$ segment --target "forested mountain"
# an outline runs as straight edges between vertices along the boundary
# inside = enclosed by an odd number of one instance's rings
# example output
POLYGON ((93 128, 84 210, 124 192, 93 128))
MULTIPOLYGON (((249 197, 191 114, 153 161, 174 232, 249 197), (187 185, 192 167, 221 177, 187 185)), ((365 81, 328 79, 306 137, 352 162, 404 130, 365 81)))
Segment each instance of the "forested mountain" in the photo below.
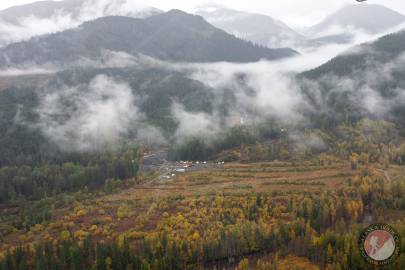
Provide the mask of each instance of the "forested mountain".
POLYGON ((356 5, 349 5, 328 16, 320 23, 312 27, 307 31, 309 35, 313 37, 314 41, 326 43, 350 43, 354 37, 354 33, 351 31, 360 31, 369 34, 379 34, 398 26, 405 22, 405 16, 384 6, 371 4, 358 4, 356 5))
POLYGON ((399 56, 405 51, 405 31, 401 31, 383 37, 374 42, 366 43, 350 49, 342 54, 337 56, 321 66, 309 71, 303 73, 303 76, 313 79, 316 79, 329 74, 340 76, 348 76, 357 71, 365 71, 374 67, 396 61, 399 56))
MULTIPOLYGON (((86 93, 89 84, 98 75, 102 74, 128 84, 140 101, 137 105, 141 113, 145 114, 144 122, 161 130, 166 138, 170 140, 176 130, 178 124, 172 113, 173 102, 183 105, 187 111, 211 113, 216 110, 225 113, 216 117, 226 117, 226 112, 235 107, 235 98, 229 89, 224 89, 222 94, 199 82, 193 80, 185 73, 158 68, 129 67, 127 68, 74 68, 35 79, 20 77, 18 85, 10 87, 8 82, 0 92, 1 138, 0 142, 3 154, 0 160, 0 164, 33 164, 56 158, 62 160, 58 147, 52 145, 34 124, 38 121, 37 107, 44 95, 60 91, 68 93, 67 89, 79 87, 79 92, 86 93), (22 82, 26 79, 34 83, 30 86, 22 82), (217 99, 222 96, 222 100, 217 99)), ((326 123, 330 128, 345 121, 359 119, 365 116, 376 116, 368 113, 360 101, 365 100, 363 91, 365 86, 388 100, 394 100, 400 93, 398 89, 404 88, 404 69, 400 69, 401 58, 399 58, 405 47, 405 32, 400 32, 382 38, 373 43, 361 45, 335 58, 318 68, 298 75, 298 80, 311 105, 311 109, 302 113, 312 118, 311 126, 321 126, 326 123), (379 71, 385 67, 394 66, 392 76, 388 77, 379 71), (341 84, 348 81, 352 82, 349 84, 341 84), (369 80, 371 75, 375 80, 369 80)), ((401 109, 401 99, 398 99, 392 108, 396 113, 394 118, 391 114, 378 117, 401 123, 402 114, 401 109)))
MULTIPOLYGON (((76 97, 63 96, 70 89, 78 88, 78 95, 84 95, 88 92, 90 82, 100 74, 129 85, 132 94, 138 97, 139 103, 135 105, 145 117, 142 121, 146 124, 160 129, 168 140, 174 133, 178 124, 172 113, 173 102, 182 105, 187 110, 193 112, 211 112, 215 106, 221 106, 220 102, 213 97, 213 90, 199 82, 190 79, 183 73, 151 68, 113 68, 103 69, 77 68, 57 73, 55 76, 50 75, 45 78, 38 77, 42 82, 37 87, 24 85, 9 87, 0 91, 0 148, 2 149, 0 157, 0 166, 15 164, 22 165, 32 165, 51 160, 60 162, 71 157, 71 153, 65 153, 43 133, 38 125, 40 121, 38 109, 46 95, 61 94, 63 103, 74 103, 76 97)), ((59 118, 62 114, 70 118, 78 108, 71 109, 67 106, 66 108, 59 108, 58 113, 54 116, 59 118)), ((135 139, 139 122, 131 122, 131 133, 124 138, 128 141, 135 139)), ((21 76, 19 80, 25 80, 21 76)))
POLYGON ((320 67, 303 73, 298 76, 301 80, 304 91, 309 97, 313 105, 317 104, 319 115, 326 113, 319 108, 328 108, 327 114, 337 121, 344 121, 348 119, 357 119, 365 116, 383 118, 404 125, 404 103, 403 97, 405 86, 405 70, 402 56, 405 51, 405 31, 396 33, 385 36, 372 43, 368 43, 355 47, 332 59, 320 67))
POLYGON ((207 6, 196 10, 196 14, 200 15, 213 25, 227 32, 243 39, 248 40, 254 43, 271 48, 290 47, 303 46, 306 40, 305 37, 296 32, 284 23, 269 16, 239 11, 226 8, 207 6))
POLYGON ((42 65, 48 63, 58 64, 63 66, 85 59, 91 59, 96 60, 100 57, 103 50, 118 51, 127 53, 132 55, 143 54, 162 60, 192 62, 211 62, 218 61, 241 62, 250 62, 257 61, 263 58, 273 60, 296 55, 296 52, 290 49, 271 49, 260 47, 238 39, 210 25, 200 17, 191 15, 178 10, 173 10, 166 13, 157 15, 144 19, 137 19, 126 17, 107 17, 85 23, 78 28, 54 34, 38 37, 28 41, 9 45, 0 51, 0 67, 7 67, 23 65, 42 65))

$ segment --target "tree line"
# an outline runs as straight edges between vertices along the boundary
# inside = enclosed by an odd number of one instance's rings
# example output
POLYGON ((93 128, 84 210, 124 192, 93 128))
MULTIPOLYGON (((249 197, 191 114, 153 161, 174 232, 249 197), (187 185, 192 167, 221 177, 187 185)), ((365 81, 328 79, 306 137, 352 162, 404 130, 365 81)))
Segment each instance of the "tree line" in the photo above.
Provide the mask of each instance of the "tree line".
POLYGON ((137 177, 139 168, 140 158, 137 150, 128 150, 115 154, 101 154, 90 158, 84 162, 75 163, 71 162, 60 164, 46 164, 38 166, 9 166, 0 168, 0 203, 5 203, 20 199, 39 199, 62 193, 79 191, 85 188, 92 190, 103 187, 107 183, 112 183, 111 179, 126 180, 137 177))

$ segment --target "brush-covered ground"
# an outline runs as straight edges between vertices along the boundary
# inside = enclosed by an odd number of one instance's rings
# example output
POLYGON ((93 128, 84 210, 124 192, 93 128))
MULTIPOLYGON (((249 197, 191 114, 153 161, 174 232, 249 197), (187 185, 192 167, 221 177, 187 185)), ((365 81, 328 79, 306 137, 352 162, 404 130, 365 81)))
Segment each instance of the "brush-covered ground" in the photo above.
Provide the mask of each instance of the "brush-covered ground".
MULTIPOLYGON (((256 145, 230 150, 222 155, 239 154, 240 161, 221 163, 212 161, 199 169, 182 172, 175 172, 168 177, 161 177, 163 171, 159 170, 141 173, 137 179, 107 181, 103 190, 92 192, 86 190, 53 196, 37 201, 3 204, 0 209, 0 269, 157 269, 222 269, 233 270, 258 269, 374 269, 361 258, 358 245, 359 233, 371 223, 384 222, 390 224, 405 238, 405 168, 402 164, 402 140, 399 135, 393 139, 386 136, 384 129, 379 132, 367 131, 368 137, 357 127, 343 129, 345 142, 336 140, 337 147, 325 153, 306 155, 293 160, 252 162, 246 159, 268 151, 262 151, 265 145, 256 145), (388 140, 394 143, 386 144, 381 140, 388 140)), ((405 269, 405 252, 400 257, 386 269, 405 269)), ((405 251, 405 240, 400 248, 405 251)))
MULTIPOLYGON (((159 180, 153 175, 145 176, 144 184, 132 184, 118 190, 110 190, 110 194, 92 194, 80 193, 41 200, 30 210, 50 217, 45 222, 31 226, 14 226, 20 222, 19 217, 24 206, 2 208, 0 256, 5 258, 9 250, 27 245, 34 252, 34 244, 48 242, 58 246, 57 241, 77 241, 79 246, 91 235, 94 242, 115 243, 119 246, 128 245, 135 249, 142 249, 146 240, 153 248, 161 249, 165 246, 160 243, 162 236, 168 242, 164 245, 176 245, 179 269, 209 269, 216 266, 243 269, 318 269, 328 267, 332 269, 347 268, 348 264, 357 263, 359 267, 365 267, 358 253, 357 243, 358 231, 370 222, 388 222, 396 225, 401 234, 405 234, 404 188, 405 168, 392 165, 385 169, 376 164, 361 165, 354 170, 349 162, 338 160, 323 163, 318 159, 302 162, 233 163, 225 164, 218 168, 187 173, 180 173, 170 180, 159 180), (44 213, 39 210, 47 208, 44 213)), ((103 262, 107 270, 115 262, 107 256, 103 262)))

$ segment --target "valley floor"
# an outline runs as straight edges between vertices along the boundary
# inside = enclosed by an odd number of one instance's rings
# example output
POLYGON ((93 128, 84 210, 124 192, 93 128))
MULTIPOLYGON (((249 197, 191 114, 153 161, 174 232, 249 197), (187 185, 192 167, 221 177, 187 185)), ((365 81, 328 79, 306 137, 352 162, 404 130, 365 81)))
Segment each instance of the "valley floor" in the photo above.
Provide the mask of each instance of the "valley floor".
POLYGON ((177 173, 169 179, 160 177, 161 171, 145 175, 141 184, 134 184, 110 194, 100 193, 96 195, 81 193, 42 200, 42 205, 50 205, 52 218, 47 222, 27 228, 16 228, 15 224, 21 209, 11 206, 0 209, 2 218, 0 248, 0 258, 5 258, 8 252, 20 246, 29 246, 35 243, 51 242, 56 245, 57 241, 73 239, 80 243, 90 236, 97 241, 122 245, 125 240, 135 250, 143 250, 145 241, 151 244, 153 249, 161 245, 158 241, 166 241, 178 247, 179 269, 323 269, 347 269, 355 264, 362 269, 367 266, 358 257, 356 245, 358 231, 370 223, 382 221, 402 225, 396 228, 404 234, 405 211, 401 192, 397 198, 390 190, 404 188, 405 168, 398 166, 391 166, 387 169, 375 164, 371 164, 352 169, 349 162, 335 160, 321 166, 318 159, 304 162, 229 163, 189 172, 177 173))

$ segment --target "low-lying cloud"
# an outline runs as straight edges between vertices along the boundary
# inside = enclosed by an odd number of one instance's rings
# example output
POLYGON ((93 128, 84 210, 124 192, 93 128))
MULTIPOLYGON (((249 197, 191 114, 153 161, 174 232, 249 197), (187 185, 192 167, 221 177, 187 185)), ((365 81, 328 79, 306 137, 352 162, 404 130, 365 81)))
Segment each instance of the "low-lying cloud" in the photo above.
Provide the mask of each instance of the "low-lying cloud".
POLYGON ((174 117, 178 122, 178 126, 175 135, 178 141, 179 140, 189 137, 202 136, 208 136, 213 135, 220 130, 219 124, 219 120, 218 116, 210 114, 203 112, 190 112, 186 110, 181 104, 174 103, 172 106, 172 113, 174 117))
MULTIPOLYGON (((110 67, 121 68, 130 66, 149 67, 183 73, 192 79, 209 86, 215 97, 212 112, 189 111, 178 100, 172 103, 171 114, 178 124, 177 128, 172 137, 163 136, 159 127, 150 125, 140 108, 141 98, 137 96, 127 83, 104 76, 95 77, 88 86, 64 87, 45 96, 38 111, 40 115, 40 128, 49 139, 66 151, 92 151, 117 145, 129 138, 152 144, 164 145, 170 140, 178 142, 188 137, 199 136, 210 137, 232 126, 254 124, 270 118, 286 124, 311 124, 303 112, 308 112, 335 115, 335 110, 329 106, 328 101, 336 96, 348 94, 349 102, 370 115, 378 117, 390 117, 391 108, 405 103, 405 91, 401 89, 390 89, 395 93, 390 97, 385 97, 377 89, 381 81, 392 81, 394 73, 404 69, 404 55, 388 63, 370 63, 370 69, 357 71, 356 76, 339 77, 333 74, 327 74, 319 80, 304 80, 311 97, 311 101, 302 91, 302 81, 297 81, 295 75, 302 71, 317 67, 334 56, 337 51, 347 48, 336 44, 336 47, 326 46, 299 56, 275 62, 265 61, 245 64, 225 63, 170 63, 157 60, 144 56, 134 56, 119 52, 106 52, 100 61, 91 63, 91 67, 110 67), (230 93, 234 96, 228 104, 224 97, 230 93), (223 113, 222 106, 226 103, 227 115, 223 113), (330 87, 325 93, 322 88, 326 84, 330 87)), ((323 148, 322 140, 316 137, 299 136, 298 142, 308 147, 323 148)), ((356 54, 371 49, 367 46, 361 46, 344 52, 348 54, 356 54)))
POLYGON ((90 151, 98 149, 113 147, 124 138, 126 138, 131 129, 131 124, 143 118, 143 116, 135 106, 137 98, 133 94, 129 86, 124 83, 117 82, 110 78, 105 76, 96 76, 88 86, 79 86, 67 89, 61 89, 55 92, 49 94, 44 97, 38 109, 38 113, 40 117, 40 122, 39 126, 47 137, 65 151, 90 151))

